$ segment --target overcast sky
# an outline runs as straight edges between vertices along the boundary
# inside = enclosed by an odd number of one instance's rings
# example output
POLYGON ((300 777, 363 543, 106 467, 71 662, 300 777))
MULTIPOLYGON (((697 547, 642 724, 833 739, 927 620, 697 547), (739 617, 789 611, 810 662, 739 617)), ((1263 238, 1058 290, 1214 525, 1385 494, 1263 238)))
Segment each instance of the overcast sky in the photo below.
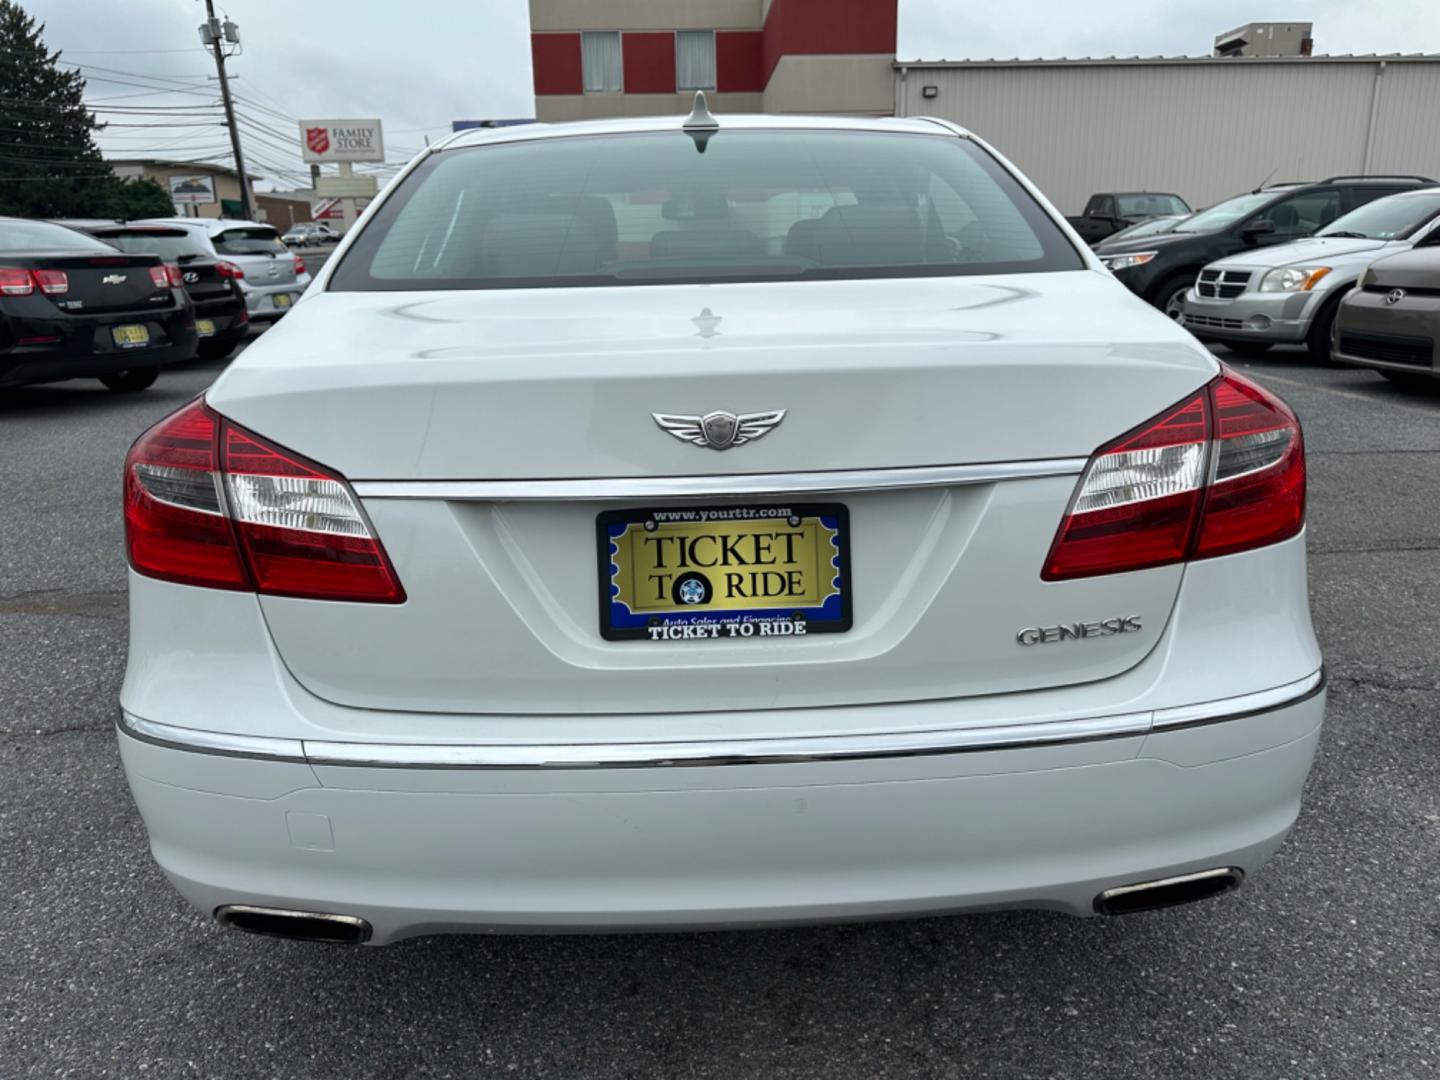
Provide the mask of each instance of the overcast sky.
MULTIPOLYGON (((249 169, 262 175, 302 180, 296 117, 382 117, 390 159, 401 162, 431 138, 447 133, 451 119, 531 116, 527 0, 219 0, 216 8, 240 24, 245 51, 230 62, 244 120, 249 169)), ((900 0, 899 55, 902 59, 1207 54, 1214 35, 1257 18, 1303 18, 1315 23, 1316 52, 1440 52, 1440 0, 1286 0, 1277 12, 1251 0, 1018 0, 900 0)), ((212 63, 200 47, 196 29, 203 16, 202 0, 19 0, 32 15, 47 24, 46 41, 82 69, 90 81, 88 95, 112 125, 100 141, 109 155, 227 160, 226 138, 207 105, 216 98, 212 63), (193 106, 184 113, 156 111, 183 105, 193 106), (185 127, 137 126, 185 122, 185 127)))

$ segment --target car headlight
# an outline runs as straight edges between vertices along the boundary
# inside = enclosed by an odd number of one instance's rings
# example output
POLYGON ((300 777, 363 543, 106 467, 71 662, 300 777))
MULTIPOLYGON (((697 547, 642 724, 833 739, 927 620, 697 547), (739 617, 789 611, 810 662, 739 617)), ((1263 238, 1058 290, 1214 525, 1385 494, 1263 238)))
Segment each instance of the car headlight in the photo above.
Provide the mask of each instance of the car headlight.
POLYGON ((1291 292, 1312 290, 1318 282, 1331 272, 1331 268, 1326 266, 1287 267, 1271 271, 1262 278, 1259 288, 1259 292, 1291 292))
POLYGON ((1142 252, 1100 256, 1100 260, 1105 267, 1113 272, 1142 266, 1153 260, 1158 255, 1157 251, 1142 252))

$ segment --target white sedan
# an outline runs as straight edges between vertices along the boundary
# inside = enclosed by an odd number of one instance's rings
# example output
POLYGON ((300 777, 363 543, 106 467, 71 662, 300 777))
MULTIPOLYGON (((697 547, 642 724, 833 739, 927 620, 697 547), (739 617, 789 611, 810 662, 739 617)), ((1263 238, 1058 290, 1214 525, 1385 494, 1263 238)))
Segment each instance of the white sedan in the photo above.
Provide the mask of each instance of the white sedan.
POLYGON ((1323 719, 1323 671, 1306 604, 1304 447, 1296 415, 1115 281, 1027 181, 979 139, 937 120, 708 116, 470 131, 426 151, 382 195, 287 318, 232 364, 207 393, 143 434, 124 463, 132 628, 118 742, 157 862, 191 904, 226 925, 285 936, 375 944, 433 932, 739 926, 1024 906, 1113 915, 1227 892, 1274 854, 1295 820, 1323 719))

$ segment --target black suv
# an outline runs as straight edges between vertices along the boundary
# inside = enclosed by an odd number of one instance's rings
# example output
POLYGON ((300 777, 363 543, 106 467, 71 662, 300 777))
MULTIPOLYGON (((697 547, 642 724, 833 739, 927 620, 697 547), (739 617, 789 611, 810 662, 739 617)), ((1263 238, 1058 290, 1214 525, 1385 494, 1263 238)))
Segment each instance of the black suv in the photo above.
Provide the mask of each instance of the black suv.
POLYGON ((1302 239, 1346 213, 1376 199, 1413 188, 1433 185, 1436 181, 1416 176, 1336 176, 1320 182, 1274 184, 1227 199, 1186 219, 1168 233, 1130 241, 1102 242, 1095 247, 1096 256, 1131 290, 1178 321, 1184 296, 1202 268, 1218 259, 1257 246, 1270 246, 1302 239))

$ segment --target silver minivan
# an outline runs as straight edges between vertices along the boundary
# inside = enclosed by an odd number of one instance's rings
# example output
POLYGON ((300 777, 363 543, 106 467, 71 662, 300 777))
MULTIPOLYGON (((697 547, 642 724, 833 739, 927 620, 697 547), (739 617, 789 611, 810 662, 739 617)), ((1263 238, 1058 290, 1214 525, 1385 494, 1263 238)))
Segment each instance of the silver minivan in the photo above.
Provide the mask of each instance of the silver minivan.
POLYGON ((225 219, 174 218, 162 220, 165 224, 179 226, 192 230, 216 258, 230 263, 239 271, 236 280, 246 298, 248 312, 252 321, 274 320, 284 315, 303 293, 311 280, 303 259, 289 250, 274 227, 260 222, 225 219))

